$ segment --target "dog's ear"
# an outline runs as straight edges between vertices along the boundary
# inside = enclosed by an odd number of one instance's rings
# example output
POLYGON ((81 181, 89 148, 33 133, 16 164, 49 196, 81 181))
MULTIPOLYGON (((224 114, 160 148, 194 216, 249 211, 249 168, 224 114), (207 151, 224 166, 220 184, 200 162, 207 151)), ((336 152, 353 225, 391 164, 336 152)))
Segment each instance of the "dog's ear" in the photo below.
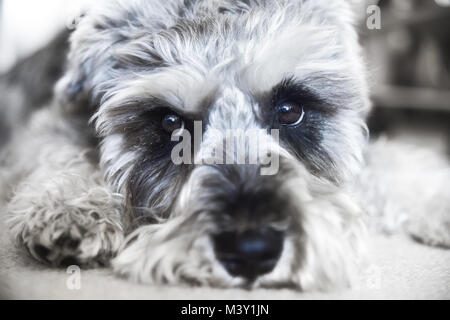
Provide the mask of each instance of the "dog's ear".
MULTIPOLYGON (((179 14, 178 8, 170 2, 156 2, 150 6, 147 0, 130 0, 126 1, 110 0, 97 3, 84 13, 70 39, 70 48, 65 73, 56 86, 55 94, 61 105, 73 112, 95 111, 101 100, 109 81, 116 75, 122 64, 130 60, 139 61, 143 42, 147 44, 153 33, 171 27, 179 14)), ((151 62, 145 61, 146 66, 151 66, 151 62)))
POLYGON ((98 19, 94 16, 87 14, 81 18, 75 30, 70 37, 70 48, 66 64, 65 72, 63 76, 58 82, 55 89, 55 95, 60 105, 68 112, 81 112, 92 111, 98 103, 99 99, 96 86, 107 78, 110 65, 108 58, 115 45, 112 37, 113 31, 106 28, 100 31, 102 24, 98 24, 98 19))

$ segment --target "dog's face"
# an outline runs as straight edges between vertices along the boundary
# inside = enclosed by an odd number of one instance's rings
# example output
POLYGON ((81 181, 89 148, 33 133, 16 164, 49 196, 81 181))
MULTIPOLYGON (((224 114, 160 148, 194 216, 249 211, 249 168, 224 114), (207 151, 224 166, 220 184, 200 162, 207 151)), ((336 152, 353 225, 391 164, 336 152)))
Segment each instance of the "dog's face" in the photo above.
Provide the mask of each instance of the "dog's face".
POLYGON ((356 35, 351 24, 351 14, 346 1, 293 0, 289 1, 230 1, 134 0, 124 2, 110 1, 108 5, 94 9, 83 18, 73 36, 67 74, 59 83, 58 92, 66 105, 75 108, 88 105, 95 107, 94 116, 97 132, 102 138, 101 165, 111 186, 126 197, 126 222, 132 232, 123 251, 113 263, 117 271, 139 281, 177 283, 183 281, 219 286, 272 286, 293 285, 303 288, 324 288, 332 284, 345 284, 352 273, 360 235, 358 208, 346 194, 344 185, 359 167, 364 136, 364 119, 368 106, 364 74, 356 35), (177 142, 173 140, 183 129, 192 133, 192 152, 182 152, 182 157, 192 158, 192 164, 176 164, 173 157, 177 142), (247 133, 242 153, 222 151, 228 132, 247 133), (239 159, 250 159, 256 144, 259 153, 277 160, 276 172, 262 174, 271 164, 258 157, 250 164, 242 164, 239 159), (253 129, 262 134, 265 144, 250 133, 253 129), (202 141, 195 141, 195 128, 200 128, 202 141), (213 161, 223 154, 227 162, 213 161))

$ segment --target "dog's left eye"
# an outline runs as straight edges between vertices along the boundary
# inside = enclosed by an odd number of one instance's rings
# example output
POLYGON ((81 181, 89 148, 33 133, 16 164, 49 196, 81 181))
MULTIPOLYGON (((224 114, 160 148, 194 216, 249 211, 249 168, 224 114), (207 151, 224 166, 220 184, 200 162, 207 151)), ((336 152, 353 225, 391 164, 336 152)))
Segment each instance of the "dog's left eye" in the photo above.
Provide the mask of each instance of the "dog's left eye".
POLYGON ((295 126, 299 124, 303 121, 305 114, 303 107, 302 107, 297 104, 290 102, 278 106, 277 111, 279 121, 282 125, 295 126))
POLYGON ((162 127, 167 133, 171 134, 177 130, 179 129, 183 129, 184 127, 184 123, 183 119, 179 116, 175 114, 168 114, 163 117, 162 122, 162 127))

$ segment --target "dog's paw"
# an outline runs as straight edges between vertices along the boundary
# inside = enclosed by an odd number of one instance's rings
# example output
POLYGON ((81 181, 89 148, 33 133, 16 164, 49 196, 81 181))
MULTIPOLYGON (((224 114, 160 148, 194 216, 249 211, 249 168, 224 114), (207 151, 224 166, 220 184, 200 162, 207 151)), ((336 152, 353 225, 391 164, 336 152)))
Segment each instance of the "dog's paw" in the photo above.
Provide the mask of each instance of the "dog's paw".
POLYGON ((30 220, 15 226, 14 228, 21 228, 16 233, 18 242, 26 248, 32 256, 41 261, 55 267, 72 265, 76 265, 88 267, 104 266, 109 264, 109 260, 113 258, 117 253, 123 241, 123 232, 121 226, 107 217, 107 216, 97 212, 85 212, 75 209, 71 210, 69 208, 66 212, 49 215, 48 213, 40 213, 36 212, 30 220))
POLYGON ((450 248, 450 212, 435 211, 431 211, 427 214, 413 219, 406 224, 406 230, 412 238, 421 243, 432 246, 450 248))

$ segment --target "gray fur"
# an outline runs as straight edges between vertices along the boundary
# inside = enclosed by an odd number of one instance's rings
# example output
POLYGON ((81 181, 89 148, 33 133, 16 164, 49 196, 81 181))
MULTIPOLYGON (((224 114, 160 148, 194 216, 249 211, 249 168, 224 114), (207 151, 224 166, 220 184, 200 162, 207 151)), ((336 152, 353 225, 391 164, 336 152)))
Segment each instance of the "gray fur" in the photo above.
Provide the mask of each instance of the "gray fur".
MULTIPOLYGON (((8 159, 2 170, 5 191, 14 189, 9 201, 8 211, 13 236, 37 258, 56 265, 69 256, 88 266, 118 254, 111 262, 116 273, 139 282, 179 284, 183 282, 224 287, 253 285, 265 287, 294 286, 305 291, 348 285, 357 274, 364 252, 364 210, 381 200, 372 198, 366 173, 360 174, 367 137, 365 118, 370 109, 364 66, 349 4, 345 1, 287 0, 280 1, 236 0, 171 1, 161 0, 115 0, 96 6, 82 19, 72 37, 67 69, 57 86, 55 103, 33 116, 27 128, 16 133, 3 155, 8 159), (274 97, 284 91, 295 91, 309 102, 308 117, 300 129, 303 135, 281 130, 282 140, 279 145, 269 137, 264 151, 280 156, 280 172, 271 178, 258 175, 261 164, 253 166, 173 165, 163 136, 153 124, 153 115, 160 107, 169 107, 189 118, 202 120, 206 125, 200 152, 222 143, 213 131, 269 129, 274 97), (268 225, 285 233, 283 253, 275 269, 249 284, 242 278, 230 276, 215 257, 210 236, 220 231, 248 225, 255 227, 268 225), (94 151, 90 122, 101 140, 98 160, 94 151), (95 154, 91 158, 85 156, 86 148, 95 154), (31 155, 38 158, 28 162, 31 155)), ((410 222, 415 236, 429 243, 448 246, 448 221, 448 209, 439 207, 435 223, 429 223, 425 232, 410 222)), ((439 193, 434 180, 429 186, 440 201, 449 201, 448 196, 439 193)), ((449 176, 447 163, 439 162, 445 178, 449 176)))

